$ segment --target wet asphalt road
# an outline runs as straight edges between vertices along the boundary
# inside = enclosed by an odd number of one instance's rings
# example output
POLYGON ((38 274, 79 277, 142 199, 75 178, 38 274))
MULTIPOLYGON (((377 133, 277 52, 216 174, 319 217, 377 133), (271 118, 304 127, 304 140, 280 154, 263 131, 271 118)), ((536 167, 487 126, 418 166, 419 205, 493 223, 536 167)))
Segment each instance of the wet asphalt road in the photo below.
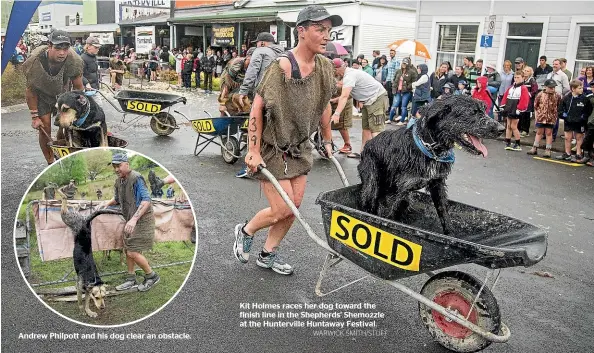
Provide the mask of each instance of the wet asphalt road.
MULTIPOLYGON (((45 308, 27 288, 17 268, 13 250, 12 231, 16 208, 28 186, 43 168, 44 163, 26 111, 2 115, 2 316, 2 348, 9 352, 61 351, 66 352, 99 351, 132 351, 159 352, 172 349, 205 352, 261 352, 354 352, 445 352, 429 335, 419 320, 417 303, 376 279, 369 279, 320 300, 313 291, 325 252, 310 240, 300 226, 294 226, 282 244, 281 253, 296 269, 294 276, 284 277, 256 267, 253 256, 249 264, 242 265, 232 256, 233 227, 265 206, 266 202, 256 181, 235 179, 234 174, 240 166, 224 164, 218 148, 212 146, 196 158, 192 153, 196 135, 187 124, 167 138, 158 137, 150 130, 147 119, 125 130, 119 115, 105 104, 109 127, 115 134, 129 141, 129 148, 145 154, 161 163, 175 175, 185 188, 197 212, 199 241, 197 261, 187 283, 178 296, 164 309, 149 319, 134 325, 115 329, 95 329, 68 322, 45 308), (385 330, 387 335, 374 337, 315 337, 311 328, 276 329, 240 328, 240 303, 374 303, 386 318, 377 320, 378 330, 385 330), (189 333, 192 340, 34 340, 18 340, 19 333, 51 333, 189 333)), ((526 154, 504 151, 501 142, 488 141, 489 159, 482 159, 459 152, 448 184, 450 198, 511 216, 547 229, 550 235, 547 258, 531 268, 513 268, 504 270, 494 291, 505 323, 511 328, 512 336, 507 344, 492 344, 485 352, 584 352, 594 348, 592 325, 594 321, 594 169, 583 167, 576 168, 531 159, 526 154), (548 271, 554 278, 535 276, 535 271, 548 271)), ((324 231, 319 207, 313 202, 320 192, 342 186, 331 164, 316 157, 301 210, 316 233, 322 236, 324 231)), ((336 287, 365 273, 353 264, 342 263, 332 271, 326 288, 336 287)), ((193 118, 201 116, 203 110, 216 112, 216 98, 193 95, 187 106, 175 106, 193 118)), ((357 182, 356 161, 339 156, 339 159, 352 183, 357 182)), ((418 291, 428 277, 421 275, 401 281, 418 291)), ((463 265, 455 268, 484 277, 485 270, 477 265, 463 265)), ((360 121, 356 120, 352 134, 357 147, 360 142, 360 121)), ((261 249, 264 236, 255 239, 254 250, 261 249)))

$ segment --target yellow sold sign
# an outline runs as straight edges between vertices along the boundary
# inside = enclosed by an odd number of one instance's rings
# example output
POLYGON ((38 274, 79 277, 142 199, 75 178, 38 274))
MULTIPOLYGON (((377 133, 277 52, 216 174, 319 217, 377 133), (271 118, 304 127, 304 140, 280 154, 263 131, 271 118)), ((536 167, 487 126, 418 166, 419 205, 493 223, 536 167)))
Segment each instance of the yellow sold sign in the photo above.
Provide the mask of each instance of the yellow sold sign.
POLYGON ((127 109, 129 110, 147 113, 156 113, 160 111, 161 109, 161 105, 138 101, 128 101, 127 104, 127 109))
POLYGON ((335 239, 352 248, 398 268, 411 271, 419 271, 419 267, 421 256, 422 246, 372 226, 338 211, 333 209, 330 228, 330 236, 335 239))
POLYGON ((52 146, 51 148, 54 153, 61 158, 66 156, 70 154, 70 152, 68 148, 54 147, 52 146))
POLYGON ((213 123, 212 119, 201 119, 199 120, 193 120, 192 122, 192 126, 194 130, 200 133, 208 133, 215 132, 216 130, 213 123))

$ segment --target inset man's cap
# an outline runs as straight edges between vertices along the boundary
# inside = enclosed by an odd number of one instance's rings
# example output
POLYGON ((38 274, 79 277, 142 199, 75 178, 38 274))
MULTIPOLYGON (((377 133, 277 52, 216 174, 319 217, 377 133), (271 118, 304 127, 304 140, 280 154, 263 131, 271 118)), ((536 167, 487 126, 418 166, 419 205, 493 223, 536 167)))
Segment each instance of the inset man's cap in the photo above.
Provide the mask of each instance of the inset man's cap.
POLYGON ((66 44, 64 43, 70 44, 70 37, 67 32, 60 30, 54 30, 49 36, 49 40, 53 45, 66 44))
POLYGON ((127 155, 123 154, 116 154, 114 155, 113 155, 111 164, 120 164, 124 162, 128 162, 128 158, 127 155))
POLYGON ((407 57, 403 59, 402 62, 403 63, 408 65, 412 63, 411 62, 410 58, 407 57))
POLYGON ((259 41, 275 43, 275 39, 273 35, 267 32, 262 32, 258 34, 257 38, 253 41, 251 42, 254 43, 259 42, 259 41))
POLYGON ((517 64, 523 63, 525 62, 523 58, 521 57, 517 57, 514 62, 517 64))
POLYGON ((556 81, 552 79, 548 79, 544 82, 544 86, 547 87, 556 87, 557 85, 556 81))
POLYGON ((298 26, 304 22, 309 21, 315 21, 313 22, 321 21, 327 19, 331 21, 333 27, 342 25, 343 20, 340 16, 336 15, 330 15, 324 6, 318 5, 310 5, 301 10, 298 15, 296 25, 298 26))

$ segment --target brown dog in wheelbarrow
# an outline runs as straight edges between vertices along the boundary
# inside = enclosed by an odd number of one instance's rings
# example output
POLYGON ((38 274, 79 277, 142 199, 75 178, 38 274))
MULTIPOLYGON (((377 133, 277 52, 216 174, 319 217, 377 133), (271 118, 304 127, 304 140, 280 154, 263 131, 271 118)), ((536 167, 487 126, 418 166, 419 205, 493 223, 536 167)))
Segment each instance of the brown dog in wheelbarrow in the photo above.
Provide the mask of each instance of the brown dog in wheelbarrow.
POLYGON ((107 126, 103 109, 96 103, 92 97, 86 95, 81 91, 70 91, 59 96, 56 105, 58 112, 55 124, 62 128, 67 139, 68 147, 81 147, 85 148, 98 147, 108 147, 107 132, 107 126))
POLYGON ((73 262, 77 277, 75 286, 77 291, 78 306, 82 313, 87 315, 93 318, 99 315, 90 309, 90 301, 93 300, 94 304, 97 309, 105 309, 105 298, 107 293, 105 285, 101 279, 94 260, 92 248, 91 231, 91 223, 94 218, 103 214, 116 214, 121 215, 121 212, 104 209, 96 211, 86 217, 75 211, 69 211, 67 205, 67 200, 64 194, 60 191, 62 195, 61 216, 62 220, 71 230, 74 236, 73 262), (83 291, 85 295, 85 302, 83 307, 82 298, 83 291))

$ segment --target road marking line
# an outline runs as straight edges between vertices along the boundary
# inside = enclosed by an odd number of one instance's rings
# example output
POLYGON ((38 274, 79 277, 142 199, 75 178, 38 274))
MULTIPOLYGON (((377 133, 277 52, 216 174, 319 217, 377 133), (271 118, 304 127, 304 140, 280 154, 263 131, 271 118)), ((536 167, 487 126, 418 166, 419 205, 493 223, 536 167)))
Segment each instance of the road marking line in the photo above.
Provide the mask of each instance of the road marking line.
POLYGON ((586 165, 584 164, 582 164, 570 162, 561 161, 548 158, 536 157, 532 157, 535 159, 550 162, 561 164, 574 167, 581 167, 586 165))

